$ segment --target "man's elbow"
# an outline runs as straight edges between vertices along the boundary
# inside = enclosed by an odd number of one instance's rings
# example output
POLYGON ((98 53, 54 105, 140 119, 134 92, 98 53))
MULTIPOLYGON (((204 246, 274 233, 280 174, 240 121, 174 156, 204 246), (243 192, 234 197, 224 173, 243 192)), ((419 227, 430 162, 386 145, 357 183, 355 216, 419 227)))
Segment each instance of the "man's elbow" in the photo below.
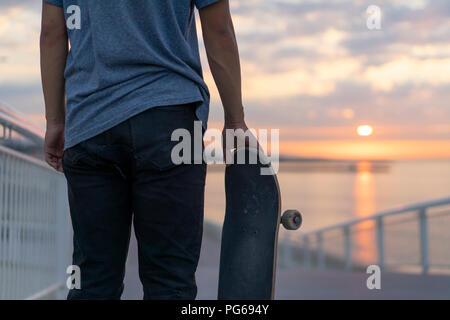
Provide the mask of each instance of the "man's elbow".
POLYGON ((62 28, 56 29, 49 26, 44 25, 41 30, 40 39, 40 45, 46 47, 51 47, 60 44, 66 44, 68 40, 68 37, 67 32, 65 28, 63 30, 62 28))
POLYGON ((222 45, 226 46, 236 41, 234 30, 232 25, 231 25, 225 24, 227 25, 219 26, 221 27, 210 28, 204 32, 204 36, 205 44, 207 45, 209 44, 221 46, 222 45))

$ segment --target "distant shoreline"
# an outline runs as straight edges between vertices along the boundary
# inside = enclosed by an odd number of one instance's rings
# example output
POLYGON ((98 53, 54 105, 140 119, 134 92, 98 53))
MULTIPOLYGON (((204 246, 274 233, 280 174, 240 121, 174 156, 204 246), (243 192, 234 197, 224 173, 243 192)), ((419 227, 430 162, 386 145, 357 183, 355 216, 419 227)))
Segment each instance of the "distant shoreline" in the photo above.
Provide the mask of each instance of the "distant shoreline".
MULTIPOLYGON (((346 173, 351 172, 361 172, 384 173, 389 173, 393 161, 387 160, 339 160, 315 158, 290 158, 280 157, 280 172, 342 172, 346 173)), ((217 171, 222 171, 226 168, 224 164, 208 164, 208 170, 217 171)))

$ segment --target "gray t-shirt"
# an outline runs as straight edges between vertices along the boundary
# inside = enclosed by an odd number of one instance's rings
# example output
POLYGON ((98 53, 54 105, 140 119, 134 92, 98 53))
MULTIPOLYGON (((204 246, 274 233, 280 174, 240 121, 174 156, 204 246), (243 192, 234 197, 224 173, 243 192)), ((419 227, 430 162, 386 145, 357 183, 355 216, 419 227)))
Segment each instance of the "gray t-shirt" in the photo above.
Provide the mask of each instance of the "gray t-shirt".
POLYGON ((70 42, 70 50, 65 71, 67 103, 66 108, 65 150, 103 132, 139 113, 153 107, 199 102, 196 113, 206 129, 209 110, 209 92, 202 75, 195 22, 194 7, 202 8, 220 0, 43 0, 64 8, 70 42))

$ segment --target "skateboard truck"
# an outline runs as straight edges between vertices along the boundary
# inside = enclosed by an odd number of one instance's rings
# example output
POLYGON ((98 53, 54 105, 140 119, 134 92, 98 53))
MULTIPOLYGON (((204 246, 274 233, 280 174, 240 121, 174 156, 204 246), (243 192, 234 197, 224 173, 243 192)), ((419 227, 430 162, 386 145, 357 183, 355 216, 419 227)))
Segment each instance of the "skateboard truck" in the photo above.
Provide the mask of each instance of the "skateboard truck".
POLYGON ((302 216, 299 211, 295 210, 287 210, 282 214, 280 223, 284 226, 285 229, 290 230, 295 230, 299 229, 302 224, 302 216))

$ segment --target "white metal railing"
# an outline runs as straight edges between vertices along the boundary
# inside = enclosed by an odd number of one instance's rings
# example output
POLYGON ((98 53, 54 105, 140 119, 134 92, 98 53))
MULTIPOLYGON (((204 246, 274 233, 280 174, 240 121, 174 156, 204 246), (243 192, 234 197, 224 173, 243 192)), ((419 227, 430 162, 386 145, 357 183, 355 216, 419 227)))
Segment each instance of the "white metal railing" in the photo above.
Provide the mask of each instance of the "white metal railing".
POLYGON ((280 242, 281 255, 283 262, 288 265, 299 264, 309 268, 313 267, 321 269, 333 267, 341 267, 347 270, 366 267, 371 264, 377 264, 383 269, 401 270, 410 271, 419 270, 423 273, 428 273, 431 267, 450 271, 450 197, 433 201, 411 205, 378 213, 369 217, 357 219, 341 224, 320 229, 315 231, 304 233, 299 237, 291 233, 292 237, 286 237, 280 242))
POLYGON ((8 148, 0 146, 0 299, 35 299, 54 294, 65 285, 66 278, 65 271, 68 264, 68 253, 70 249, 70 230, 65 179, 63 175, 58 173, 41 161, 8 148))

